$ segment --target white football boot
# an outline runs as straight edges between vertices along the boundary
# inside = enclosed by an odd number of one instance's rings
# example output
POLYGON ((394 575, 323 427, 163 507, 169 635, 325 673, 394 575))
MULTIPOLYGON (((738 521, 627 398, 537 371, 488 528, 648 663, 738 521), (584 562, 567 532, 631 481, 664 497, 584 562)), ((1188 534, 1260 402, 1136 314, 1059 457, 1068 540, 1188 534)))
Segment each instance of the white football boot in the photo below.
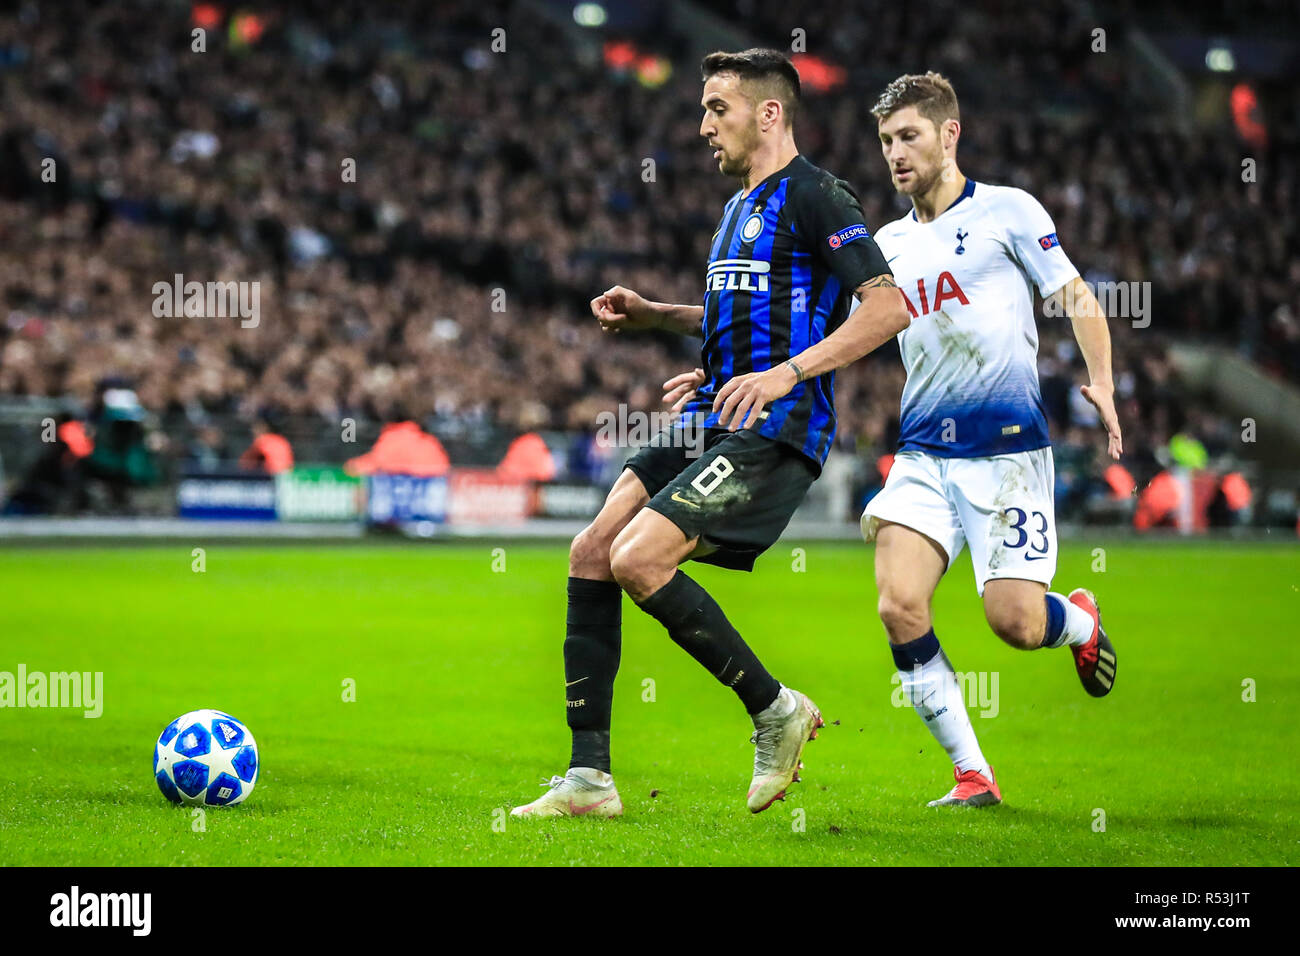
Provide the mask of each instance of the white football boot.
POLYGON ((550 788, 545 794, 527 805, 516 807, 511 811, 511 817, 578 816, 615 817, 623 814, 623 805, 610 774, 590 768, 570 768, 564 776, 553 776, 549 782, 541 785, 550 788))
POLYGON ((801 693, 783 686, 775 702, 765 710, 753 716, 755 731, 750 741, 756 746, 753 776, 747 797, 748 807, 753 814, 766 810, 776 799, 784 799, 789 784, 799 781, 798 771, 802 766, 800 758, 807 742, 817 736, 816 729, 825 725, 821 715, 811 700, 801 693))

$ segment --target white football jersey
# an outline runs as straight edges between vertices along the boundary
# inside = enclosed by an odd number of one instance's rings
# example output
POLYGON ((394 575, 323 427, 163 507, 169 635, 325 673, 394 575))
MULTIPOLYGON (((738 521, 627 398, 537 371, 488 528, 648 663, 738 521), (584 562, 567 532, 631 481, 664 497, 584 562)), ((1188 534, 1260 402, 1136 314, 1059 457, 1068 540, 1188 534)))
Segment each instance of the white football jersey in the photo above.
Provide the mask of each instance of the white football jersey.
POLYGON ((1059 243, 1051 217, 1034 197, 1019 188, 982 184, 968 179, 962 195, 932 222, 920 223, 913 212, 884 226, 874 236, 911 311, 911 325, 898 336, 907 375, 901 405, 899 450, 918 450, 946 458, 988 457, 1050 446, 1037 372, 1038 343, 1031 282, 1046 298, 1078 275, 1059 243))

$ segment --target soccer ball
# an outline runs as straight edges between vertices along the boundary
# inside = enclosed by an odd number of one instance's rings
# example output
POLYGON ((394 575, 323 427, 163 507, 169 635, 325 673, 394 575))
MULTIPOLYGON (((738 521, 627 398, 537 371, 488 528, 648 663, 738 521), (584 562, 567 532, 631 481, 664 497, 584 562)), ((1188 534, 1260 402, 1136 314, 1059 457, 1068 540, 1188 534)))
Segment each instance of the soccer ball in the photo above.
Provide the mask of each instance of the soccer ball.
POLYGON ((159 788, 171 802, 193 805, 228 806, 244 801, 253 790, 259 771, 259 755, 255 740, 246 726, 228 714, 213 710, 198 710, 186 714, 171 722, 160 735, 154 750, 154 775, 159 788))

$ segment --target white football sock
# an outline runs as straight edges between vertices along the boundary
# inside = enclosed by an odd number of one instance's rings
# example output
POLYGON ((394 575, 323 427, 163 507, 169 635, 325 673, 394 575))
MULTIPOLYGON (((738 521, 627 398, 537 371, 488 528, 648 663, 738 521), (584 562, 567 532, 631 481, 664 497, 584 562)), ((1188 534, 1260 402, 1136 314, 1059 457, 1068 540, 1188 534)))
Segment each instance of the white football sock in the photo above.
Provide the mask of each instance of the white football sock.
POLYGON ((782 684, 777 697, 767 708, 755 715, 754 719, 761 718, 767 719, 788 717, 794 710, 797 704, 797 699, 792 691, 782 684))
POLYGON ((611 785, 613 781, 612 774, 592 768, 584 768, 576 767, 570 769, 589 783, 602 787, 607 787, 611 785))
POLYGON ((899 671, 903 687, 914 708, 938 743, 943 747, 959 771, 976 770, 987 777, 990 771, 974 733, 956 675, 944 653, 940 651, 931 660, 908 671, 899 671))
POLYGON ((1055 592, 1049 592, 1047 597, 1057 599, 1065 608, 1065 620, 1063 628, 1061 645, 1084 645, 1091 639, 1094 628, 1094 619, 1090 614, 1072 602, 1065 596, 1055 592))

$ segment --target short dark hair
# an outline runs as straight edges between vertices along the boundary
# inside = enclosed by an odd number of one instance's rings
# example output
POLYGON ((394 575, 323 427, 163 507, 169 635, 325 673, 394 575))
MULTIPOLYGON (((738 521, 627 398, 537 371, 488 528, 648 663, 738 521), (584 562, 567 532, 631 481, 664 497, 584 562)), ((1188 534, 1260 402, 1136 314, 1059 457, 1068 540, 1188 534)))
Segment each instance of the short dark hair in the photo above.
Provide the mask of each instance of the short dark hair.
POLYGON ((887 86, 870 112, 880 120, 905 107, 915 106, 921 115, 931 120, 937 128, 948 119, 959 119, 958 103, 955 92, 949 80, 937 72, 930 71, 924 74, 912 74, 900 76, 887 86))
POLYGON ((701 64, 702 80, 707 80, 713 75, 726 72, 736 74, 750 91, 746 93, 755 103, 774 98, 781 103, 787 128, 792 125, 799 104, 801 89, 798 72, 788 57, 778 50, 754 48, 735 53, 716 51, 705 56, 701 64))

